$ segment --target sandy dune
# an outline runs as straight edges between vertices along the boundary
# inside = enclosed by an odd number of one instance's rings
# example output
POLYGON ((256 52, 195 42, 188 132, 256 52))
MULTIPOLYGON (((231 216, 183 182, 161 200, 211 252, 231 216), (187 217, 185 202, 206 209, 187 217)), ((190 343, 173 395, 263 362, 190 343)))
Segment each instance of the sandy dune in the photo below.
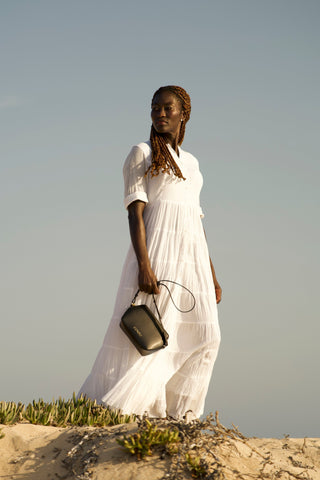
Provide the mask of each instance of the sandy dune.
MULTIPOLYGON (((138 461, 118 445, 115 439, 125 433, 136 432, 137 424, 131 424, 102 428, 71 427, 63 428, 41 426, 21 423, 11 426, 1 426, 0 433, 5 435, 0 440, 0 479, 29 480, 55 480, 59 479, 72 480, 94 479, 101 480, 133 480, 190 479, 192 474, 186 471, 180 475, 172 471, 172 460, 170 456, 157 453, 143 461, 138 461)), ((291 479, 320 480, 320 439, 295 439, 291 438, 275 439, 245 438, 231 439, 221 443, 212 450, 206 441, 202 448, 202 455, 210 466, 218 461, 219 467, 213 476, 203 478, 222 479, 291 479)))

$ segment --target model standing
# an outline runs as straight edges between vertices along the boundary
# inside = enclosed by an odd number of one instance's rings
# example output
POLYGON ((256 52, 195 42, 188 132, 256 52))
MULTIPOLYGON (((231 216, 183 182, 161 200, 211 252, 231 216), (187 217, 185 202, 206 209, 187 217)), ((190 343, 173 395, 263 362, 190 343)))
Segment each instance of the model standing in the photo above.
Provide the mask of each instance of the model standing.
MULTIPOLYGON (((172 416, 181 419, 190 409, 197 418, 202 414, 209 383, 220 342, 217 306, 221 299, 221 290, 209 255, 201 218, 203 216, 199 201, 199 197, 203 180, 196 157, 180 148, 184 137, 186 124, 190 118, 191 106, 190 97, 183 88, 175 86, 165 86, 156 91, 152 100, 150 140, 134 146, 126 159, 123 169, 125 192, 124 204, 128 211, 131 244, 124 264, 113 315, 102 346, 90 374, 79 391, 105 405, 120 409, 127 414, 147 414, 154 417, 172 416), (164 326, 169 334, 169 344, 166 348, 146 357, 141 356, 119 327, 121 316, 129 306, 138 288, 144 292, 138 296, 138 302, 146 304, 153 310, 151 293, 154 293, 164 326), (164 288, 159 291, 157 280, 168 279, 184 285, 193 292, 196 300, 195 309, 188 313, 181 313, 174 306, 164 288)), ((188 310, 191 301, 189 294, 178 286, 169 285, 176 304, 183 310, 188 310)))

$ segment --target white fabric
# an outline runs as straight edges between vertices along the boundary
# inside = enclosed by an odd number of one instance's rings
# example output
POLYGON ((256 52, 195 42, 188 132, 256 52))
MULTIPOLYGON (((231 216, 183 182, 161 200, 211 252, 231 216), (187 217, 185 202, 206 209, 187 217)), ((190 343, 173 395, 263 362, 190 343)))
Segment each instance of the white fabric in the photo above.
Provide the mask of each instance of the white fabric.
MULTIPOLYGON (((151 150, 148 142, 133 147, 124 164, 125 206, 138 199, 145 202, 144 218, 146 229, 148 251, 152 267, 158 279, 168 279, 181 283, 192 291, 196 300, 195 309, 189 313, 181 313, 174 306, 165 288, 155 297, 165 327, 169 334, 169 346, 149 356, 142 357, 119 327, 121 316, 129 306, 138 286, 138 268, 135 254, 131 244, 124 264, 113 315, 101 348, 90 374, 79 391, 103 404, 120 409, 125 413, 143 415, 146 411, 149 416, 159 417, 172 416, 180 419, 190 409, 198 418, 202 413, 214 362, 219 348, 220 336, 214 286, 211 273, 207 246, 201 220, 202 211, 199 202, 199 196, 203 181, 196 158, 181 149, 178 156, 173 149, 169 147, 186 180, 179 179, 172 174, 160 174, 153 178, 144 175, 151 161, 151 150)), ((186 311, 192 304, 192 297, 179 286, 168 284, 177 306, 186 311)), ((140 292, 136 303, 145 303, 154 311, 152 296, 140 292)))

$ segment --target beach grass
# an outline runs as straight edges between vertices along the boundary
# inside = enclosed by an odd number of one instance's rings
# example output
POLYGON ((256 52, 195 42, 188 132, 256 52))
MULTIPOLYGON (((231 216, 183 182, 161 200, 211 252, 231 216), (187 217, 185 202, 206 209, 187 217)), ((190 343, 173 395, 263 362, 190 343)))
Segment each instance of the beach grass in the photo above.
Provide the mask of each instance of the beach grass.
POLYGON ((0 424, 9 425, 21 422, 28 422, 32 424, 63 427, 70 426, 110 426, 119 424, 128 423, 135 421, 135 415, 123 415, 119 410, 115 410, 98 404, 85 396, 76 397, 75 392, 72 398, 67 400, 60 398, 51 402, 45 402, 43 399, 35 400, 27 405, 20 403, 0 401, 0 424))

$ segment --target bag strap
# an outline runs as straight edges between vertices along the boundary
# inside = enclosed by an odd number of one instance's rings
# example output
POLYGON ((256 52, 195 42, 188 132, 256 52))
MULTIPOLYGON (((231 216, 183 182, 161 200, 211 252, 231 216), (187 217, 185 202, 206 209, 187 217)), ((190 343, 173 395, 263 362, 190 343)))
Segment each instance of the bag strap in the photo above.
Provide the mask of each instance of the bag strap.
MULTIPOLYGON (((170 280, 166 280, 164 279, 157 282, 158 287, 160 285, 164 286, 167 290, 172 301, 174 305, 177 310, 183 313, 188 313, 194 309, 196 304, 196 301, 194 295, 188 288, 177 282, 170 280), (191 308, 187 310, 183 310, 178 307, 177 306, 173 299, 172 294, 168 287, 168 286, 161 282, 168 282, 177 285, 181 287, 189 292, 193 299, 193 304, 191 308)), ((161 325, 162 325, 160 313, 156 303, 154 294, 152 294, 153 300, 161 325)), ((140 292, 140 289, 138 289, 131 303, 131 307, 135 305, 135 301, 137 297, 140 292)))

